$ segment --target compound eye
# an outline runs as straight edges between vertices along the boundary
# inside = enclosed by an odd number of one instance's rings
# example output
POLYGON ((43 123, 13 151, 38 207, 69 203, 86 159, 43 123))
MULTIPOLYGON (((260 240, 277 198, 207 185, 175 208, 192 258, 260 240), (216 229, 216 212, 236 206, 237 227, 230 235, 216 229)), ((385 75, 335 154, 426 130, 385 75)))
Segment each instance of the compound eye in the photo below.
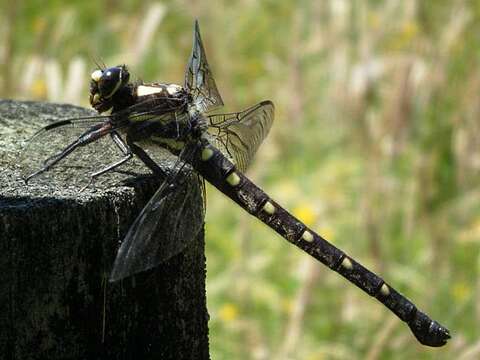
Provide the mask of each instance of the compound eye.
POLYGON ((119 67, 114 67, 105 70, 102 75, 102 80, 105 81, 112 81, 116 82, 120 80, 121 79, 121 75, 122 69, 119 67))
POLYGON ((119 88, 122 84, 122 69, 118 67, 114 67, 105 70, 98 81, 99 87, 100 92, 103 97, 107 98, 112 96, 119 88))

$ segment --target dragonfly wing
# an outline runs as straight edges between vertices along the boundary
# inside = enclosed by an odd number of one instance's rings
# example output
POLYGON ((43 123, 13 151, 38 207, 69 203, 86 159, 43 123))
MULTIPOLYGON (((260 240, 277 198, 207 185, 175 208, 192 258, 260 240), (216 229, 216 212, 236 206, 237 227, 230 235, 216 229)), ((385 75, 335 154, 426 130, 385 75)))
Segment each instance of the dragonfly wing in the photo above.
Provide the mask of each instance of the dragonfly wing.
POLYGON ((206 112, 214 109, 223 106, 223 101, 219 93, 214 79, 206 58, 205 52, 201 38, 198 21, 195 21, 192 52, 189 59, 185 74, 185 79, 184 86, 187 91, 192 94, 195 103, 197 108, 200 112, 206 112))
MULTIPOLYGON (((182 183, 175 186, 175 190, 171 191, 167 182, 163 183, 141 212, 129 230, 118 252, 109 281, 116 281, 137 273, 151 269, 179 253, 197 236, 203 225, 203 206, 196 207, 191 205, 198 203, 201 196, 200 186, 192 186, 193 179, 183 179, 182 183)), ((190 172, 189 176, 195 177, 194 173, 190 172)))
POLYGON ((208 131, 212 136, 214 145, 232 159, 238 169, 243 172, 247 169, 259 147, 268 134, 274 119, 274 104, 270 101, 264 101, 254 106, 239 113, 219 114, 208 116, 209 127, 208 131))
POLYGON ((204 206, 194 206, 194 204, 203 204, 200 184, 196 185, 194 181, 199 181, 198 175, 187 165, 190 158, 199 150, 195 147, 186 147, 182 151, 168 176, 141 212, 129 230, 118 252, 109 281, 116 281, 137 273, 153 268, 179 253, 197 236, 203 225, 204 219, 204 206))

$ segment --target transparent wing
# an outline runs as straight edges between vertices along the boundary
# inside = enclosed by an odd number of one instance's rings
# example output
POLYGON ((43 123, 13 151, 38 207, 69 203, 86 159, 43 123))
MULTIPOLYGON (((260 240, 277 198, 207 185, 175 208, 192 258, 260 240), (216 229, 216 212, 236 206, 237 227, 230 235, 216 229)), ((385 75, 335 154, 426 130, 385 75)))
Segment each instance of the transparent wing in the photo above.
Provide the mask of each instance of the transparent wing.
POLYGON ((239 113, 220 114, 208 116, 209 126, 208 131, 212 138, 213 144, 232 159, 239 170, 243 172, 247 169, 253 158, 258 148, 268 134, 274 119, 274 104, 270 101, 264 101, 254 106, 239 113))
POLYGON ((203 225, 204 211, 202 206, 196 207, 191 204, 198 204, 202 196, 200 186, 192 186, 192 181, 198 180, 197 175, 191 169, 183 170, 185 163, 180 159, 172 172, 149 201, 130 228, 118 252, 109 281, 116 281, 137 273, 153 268, 179 253, 197 236, 203 225), (170 184, 174 185, 173 189, 170 184))
POLYGON ((214 109, 223 106, 223 101, 218 91, 217 87, 206 58, 205 52, 201 38, 198 21, 195 21, 192 52, 188 62, 185 74, 185 81, 184 86, 187 91, 192 94, 197 109, 201 112, 206 112, 214 109))
POLYGON ((111 139, 109 133, 116 129, 107 130, 104 135, 95 141, 84 146, 75 146, 76 142, 83 136, 90 134, 101 128, 106 118, 98 115, 93 117, 61 120, 46 126, 40 130, 27 142, 23 148, 20 160, 22 175, 25 178, 46 166, 51 166, 49 170, 42 173, 30 180, 31 183, 47 183, 51 185, 65 185, 84 186, 89 182, 91 174, 124 156, 120 150, 111 139), (62 152, 67 154, 62 160, 56 162, 62 152))

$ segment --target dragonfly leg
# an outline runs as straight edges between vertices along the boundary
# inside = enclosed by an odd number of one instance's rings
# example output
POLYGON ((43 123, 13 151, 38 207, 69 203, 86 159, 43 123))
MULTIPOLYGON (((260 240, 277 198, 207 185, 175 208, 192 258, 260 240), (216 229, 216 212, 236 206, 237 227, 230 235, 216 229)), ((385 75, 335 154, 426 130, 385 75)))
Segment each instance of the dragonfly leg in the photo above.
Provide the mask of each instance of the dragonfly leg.
POLYGON ((140 147, 137 145, 127 136, 127 143, 132 152, 136 155, 137 155, 140 160, 156 175, 161 177, 162 178, 167 178, 167 172, 161 169, 155 161, 151 159, 149 155, 140 147))
POLYGON ((84 133, 76 140, 66 147, 66 148, 56 155, 52 156, 45 161, 43 166, 40 169, 24 178, 26 185, 30 179, 38 175, 47 171, 71 153, 77 148, 88 144, 99 139, 105 135, 110 132, 110 124, 100 127, 96 126, 91 128, 84 133))
MULTIPOLYGON (((46 166, 64 153, 65 152, 72 146, 75 148, 82 145, 81 141, 78 139, 72 143, 59 153, 53 155, 49 157, 43 161, 43 165, 46 166)), ((58 122, 46 127, 45 129, 51 130, 62 125, 68 125, 68 124, 60 122, 58 122)), ((103 124, 99 124, 92 126, 88 131, 88 132, 92 132, 101 128, 103 124)), ((60 159, 55 162, 57 162, 62 159, 60 157, 60 159)), ((50 164, 50 168, 52 165, 54 164, 50 164)), ((84 133, 82 136, 85 135, 84 133)))
POLYGON ((75 141, 75 142, 71 144, 65 149, 60 153, 54 156, 53 156, 46 160, 41 168, 33 173, 23 178, 25 184, 29 184, 28 183, 32 178, 37 176, 47 171, 53 166, 68 155, 75 150, 75 148, 79 146, 77 141, 75 141))
POLYGON ((82 192, 92 184, 96 178, 108 172, 113 170, 122 165, 132 158, 133 154, 131 150, 128 145, 127 145, 116 131, 113 131, 110 135, 112 139, 117 146, 122 152, 125 156, 121 159, 107 166, 106 167, 91 174, 89 183, 83 187, 80 191, 82 192))

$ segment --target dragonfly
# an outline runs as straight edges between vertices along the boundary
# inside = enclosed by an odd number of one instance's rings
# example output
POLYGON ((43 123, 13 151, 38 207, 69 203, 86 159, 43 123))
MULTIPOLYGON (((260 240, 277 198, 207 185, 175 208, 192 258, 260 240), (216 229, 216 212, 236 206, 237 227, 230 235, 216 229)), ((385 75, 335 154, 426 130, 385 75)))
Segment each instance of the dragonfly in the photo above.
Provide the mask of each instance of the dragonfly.
MULTIPOLYGON (((290 213, 244 175, 257 150, 269 132, 274 119, 274 104, 270 101, 263 101, 243 111, 227 113, 216 113, 224 105, 207 60, 197 20, 194 26, 193 47, 186 69, 184 84, 130 82, 130 73, 125 65, 111 67, 99 66, 91 75, 89 100, 91 105, 99 114, 95 116, 60 120, 41 128, 28 143, 26 153, 35 152, 40 143, 51 151, 38 165, 28 167, 25 182, 53 171, 76 153, 101 141, 107 142, 120 154, 120 158, 88 173, 89 184, 106 173, 120 169, 135 157, 163 181, 131 226, 119 248, 110 277, 110 281, 116 281, 153 268, 179 253, 197 236, 203 225, 203 218, 194 215, 189 204, 197 187, 188 185, 190 176, 198 176, 207 181, 249 213, 261 221, 285 239, 345 278, 384 305, 409 326, 417 340, 422 344, 434 347, 443 346, 450 337, 449 330, 418 309, 414 304, 381 278, 325 239, 290 213), (158 148, 174 157, 174 163, 165 169, 151 156, 158 148), (174 215, 165 222, 166 214, 174 215)), ((105 157, 108 153, 96 151, 96 156, 105 157)))

